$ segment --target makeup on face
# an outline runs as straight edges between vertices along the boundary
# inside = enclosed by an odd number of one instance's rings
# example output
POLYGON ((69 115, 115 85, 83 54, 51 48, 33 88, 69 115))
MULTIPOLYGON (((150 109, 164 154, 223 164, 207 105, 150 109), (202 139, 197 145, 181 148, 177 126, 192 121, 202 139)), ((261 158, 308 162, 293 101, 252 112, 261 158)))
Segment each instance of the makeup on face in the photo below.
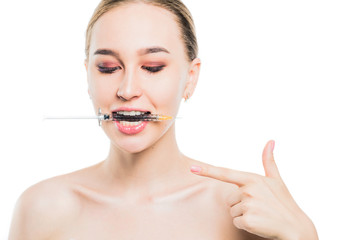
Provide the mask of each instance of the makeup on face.
MULTIPOLYGON (((105 61, 100 61, 95 65, 100 73, 109 74, 115 73, 118 70, 125 69, 125 65, 121 58, 119 53, 113 49, 101 48, 95 51, 93 55, 96 56, 109 56, 113 57, 117 61, 103 60, 105 61)), ((151 61, 145 61, 148 63, 141 65, 141 69, 145 70, 149 73, 156 73, 161 71, 166 65, 163 61, 153 60, 151 61)), ((150 47, 138 49, 136 53, 140 57, 151 54, 161 53, 170 54, 170 53, 166 48, 158 46, 150 47)))
POLYGON ((109 120, 112 119, 115 123, 116 126, 119 131, 125 134, 130 135, 136 134, 139 133, 144 130, 148 123, 148 122, 153 121, 160 121, 169 120, 173 118, 170 116, 161 115, 157 114, 151 114, 151 112, 147 111, 141 111, 129 109, 126 109, 129 111, 124 111, 123 109, 119 111, 112 112, 111 117, 109 115, 109 120))
MULTIPOLYGON (((46 117, 43 119, 98 119, 99 123, 99 127, 103 121, 114 121, 115 124, 120 131, 127 134, 134 134, 143 130, 148 122, 158 122, 173 119, 173 117, 160 114, 152 114, 150 111, 126 108, 123 107, 109 113, 102 114, 99 107, 97 116, 68 116, 46 117)), ((93 56, 110 56, 110 59, 102 59, 95 62, 96 67, 100 74, 110 75, 124 68, 124 64, 119 53, 115 50, 107 48, 99 48, 94 52, 93 56)), ((154 55, 156 60, 147 60, 142 64, 141 68, 150 74, 153 74, 161 71, 166 66, 163 61, 159 60, 156 55, 160 53, 171 54, 166 48, 158 46, 150 47, 141 48, 136 51, 136 54, 140 57, 147 55, 154 55)))

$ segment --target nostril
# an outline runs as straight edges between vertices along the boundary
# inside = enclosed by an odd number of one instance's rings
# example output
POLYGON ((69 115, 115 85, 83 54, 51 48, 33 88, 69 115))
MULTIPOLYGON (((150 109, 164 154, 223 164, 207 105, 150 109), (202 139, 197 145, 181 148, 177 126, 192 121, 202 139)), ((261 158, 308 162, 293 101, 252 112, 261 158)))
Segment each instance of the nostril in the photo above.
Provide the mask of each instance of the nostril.
POLYGON ((120 95, 121 96, 118 95, 119 98, 123 101, 127 101, 127 99, 120 95))

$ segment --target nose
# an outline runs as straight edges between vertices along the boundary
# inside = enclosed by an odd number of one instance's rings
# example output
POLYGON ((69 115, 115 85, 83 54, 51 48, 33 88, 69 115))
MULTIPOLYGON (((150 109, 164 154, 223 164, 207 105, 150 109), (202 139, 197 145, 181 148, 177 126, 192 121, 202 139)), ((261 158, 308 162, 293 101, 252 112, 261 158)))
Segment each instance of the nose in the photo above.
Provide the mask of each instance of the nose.
POLYGON ((139 82, 134 75, 134 73, 129 72, 125 72, 125 73, 122 79, 121 80, 118 91, 117 90, 117 95, 121 100, 126 101, 132 100, 132 99, 140 97, 142 93, 141 87, 139 86, 139 82))

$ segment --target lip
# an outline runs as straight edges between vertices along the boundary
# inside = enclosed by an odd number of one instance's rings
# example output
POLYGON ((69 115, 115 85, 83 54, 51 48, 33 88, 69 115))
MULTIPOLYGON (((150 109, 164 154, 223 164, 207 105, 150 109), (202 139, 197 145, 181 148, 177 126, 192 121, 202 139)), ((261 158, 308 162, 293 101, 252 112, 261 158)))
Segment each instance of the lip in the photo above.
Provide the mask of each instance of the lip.
POLYGON ((115 122, 115 126, 117 127, 119 131, 125 134, 129 135, 133 135, 139 133, 144 130, 148 122, 144 121, 143 120, 140 124, 133 126, 125 126, 119 123, 121 122, 118 121, 113 121, 115 122))
MULTIPOLYGON (((118 121, 114 121, 115 125, 119 131, 123 133, 129 135, 133 135, 142 132, 145 128, 148 123, 147 121, 143 121, 139 124, 134 126, 125 126, 119 123, 121 122, 118 121)), ((122 106, 124 107, 121 107, 111 110, 112 112, 125 111, 133 111, 148 112, 152 112, 148 110, 142 108, 128 107, 122 106)))

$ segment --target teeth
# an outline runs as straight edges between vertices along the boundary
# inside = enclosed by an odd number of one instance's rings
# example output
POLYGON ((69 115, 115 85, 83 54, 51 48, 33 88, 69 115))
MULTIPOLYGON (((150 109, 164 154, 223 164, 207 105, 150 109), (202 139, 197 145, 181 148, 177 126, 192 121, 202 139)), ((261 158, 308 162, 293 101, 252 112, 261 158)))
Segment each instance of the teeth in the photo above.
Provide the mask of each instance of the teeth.
POLYGON ((142 123, 142 121, 135 122, 121 121, 120 120, 120 124, 124 126, 134 126, 138 125, 142 123))
POLYGON ((129 116, 135 116, 143 114, 145 112, 135 111, 118 111, 117 113, 122 115, 129 116))

